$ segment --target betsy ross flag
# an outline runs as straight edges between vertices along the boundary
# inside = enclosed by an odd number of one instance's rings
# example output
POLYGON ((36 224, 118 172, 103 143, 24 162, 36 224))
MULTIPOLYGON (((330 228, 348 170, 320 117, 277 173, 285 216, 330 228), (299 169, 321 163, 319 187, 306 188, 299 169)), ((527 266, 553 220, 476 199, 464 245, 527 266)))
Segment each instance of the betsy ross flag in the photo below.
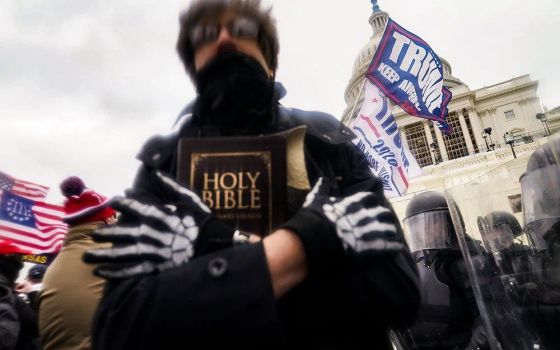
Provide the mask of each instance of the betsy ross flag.
POLYGON ((44 200, 50 187, 40 185, 30 182, 14 178, 0 171, 0 190, 8 191, 19 196, 34 200, 44 200))
POLYGON ((29 250, 32 254, 49 253, 55 253, 59 251, 62 246, 67 230, 67 226, 61 221, 65 211, 62 206, 55 205, 27 198, 10 191, 4 190, 0 190, 0 238, 9 239, 22 248, 29 250))
POLYGON ((409 186, 409 178, 421 175, 421 170, 408 148, 404 145, 386 96, 371 82, 366 80, 364 87, 364 101, 356 118, 351 126, 351 128, 357 136, 353 141, 356 146, 363 154, 371 170, 382 182, 385 195, 389 198, 402 196, 406 193, 409 186))

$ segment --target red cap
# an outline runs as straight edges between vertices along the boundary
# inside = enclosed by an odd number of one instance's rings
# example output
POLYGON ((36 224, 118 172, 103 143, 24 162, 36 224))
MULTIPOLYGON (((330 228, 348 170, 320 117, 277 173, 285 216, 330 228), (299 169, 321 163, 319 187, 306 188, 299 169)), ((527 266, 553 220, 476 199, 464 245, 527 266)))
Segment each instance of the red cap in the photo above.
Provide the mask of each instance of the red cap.
POLYGON ((90 189, 86 188, 82 180, 77 177, 69 177, 62 182, 60 187, 62 192, 67 198, 64 204, 65 214, 62 221, 72 224, 84 223, 98 221, 104 221, 117 213, 112 208, 108 206, 108 198, 90 189))

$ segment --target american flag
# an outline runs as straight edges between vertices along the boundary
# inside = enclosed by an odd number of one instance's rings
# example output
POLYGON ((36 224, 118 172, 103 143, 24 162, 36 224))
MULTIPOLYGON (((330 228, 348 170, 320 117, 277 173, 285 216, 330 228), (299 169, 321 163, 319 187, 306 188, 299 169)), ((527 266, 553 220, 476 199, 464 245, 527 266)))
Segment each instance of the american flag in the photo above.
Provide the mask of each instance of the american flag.
POLYGON ((67 230, 67 225, 62 222, 62 217, 64 213, 63 207, 23 197, 12 192, 0 190, 0 238, 11 240, 22 248, 30 250, 32 254, 47 253, 55 253, 59 251, 62 246, 67 230))
POLYGON ((14 178, 6 174, 7 173, 0 172, 0 190, 9 191, 17 195, 34 200, 44 200, 50 187, 40 185, 30 182, 14 178))

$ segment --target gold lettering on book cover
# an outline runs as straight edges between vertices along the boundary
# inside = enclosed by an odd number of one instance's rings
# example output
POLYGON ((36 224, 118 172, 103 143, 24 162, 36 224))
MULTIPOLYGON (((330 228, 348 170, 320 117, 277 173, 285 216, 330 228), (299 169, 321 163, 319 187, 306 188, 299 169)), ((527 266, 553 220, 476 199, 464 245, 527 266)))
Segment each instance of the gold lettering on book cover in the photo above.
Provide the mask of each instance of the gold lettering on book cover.
MULTIPOLYGON (((272 184, 272 177, 271 154, 269 151, 261 151, 257 152, 231 152, 209 153, 192 153, 190 172, 190 186, 194 189, 197 170, 198 166, 204 161, 212 158, 239 157, 253 157, 261 162, 266 173, 264 174, 260 171, 233 171, 217 172, 219 171, 202 172, 202 180, 201 197, 204 203, 212 210, 258 210, 262 208, 261 193, 262 189, 258 185, 259 180, 264 176, 267 183, 266 189, 270 191, 272 184)), ((260 219, 260 215, 258 212, 246 213, 230 213, 222 212, 217 215, 220 219, 260 219)), ((269 193, 268 197, 268 215, 272 216, 272 197, 269 193)))

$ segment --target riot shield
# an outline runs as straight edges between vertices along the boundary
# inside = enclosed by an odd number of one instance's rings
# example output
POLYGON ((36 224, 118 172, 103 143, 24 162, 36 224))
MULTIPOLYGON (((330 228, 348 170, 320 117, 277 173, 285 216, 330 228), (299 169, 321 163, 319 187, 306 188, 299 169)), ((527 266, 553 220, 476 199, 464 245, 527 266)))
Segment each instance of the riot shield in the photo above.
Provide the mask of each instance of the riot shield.
MULTIPOLYGON (((469 182, 447 189, 445 193, 457 237, 462 253, 489 344, 492 349, 532 349, 547 350, 560 348, 560 288, 554 276, 558 276, 558 270, 555 264, 550 263, 551 252, 544 248, 542 241, 537 242, 527 234, 528 226, 523 219, 520 179, 526 170, 527 157, 508 162, 469 182)), ((556 198, 560 198, 560 193, 554 188, 550 188, 556 198)), ((530 200, 539 201, 534 196, 530 200)), ((539 179, 528 179, 535 182, 539 179)))
POLYGON ((403 222, 404 234, 417 267, 420 279, 421 304, 416 322, 407 329, 398 330, 393 338, 393 343, 402 345, 396 349, 417 350, 490 349, 486 345, 485 339, 481 337, 484 333, 474 295, 469 278, 464 267, 465 263, 457 240, 446 199, 443 193, 436 191, 424 191, 414 195, 408 204, 403 222))

